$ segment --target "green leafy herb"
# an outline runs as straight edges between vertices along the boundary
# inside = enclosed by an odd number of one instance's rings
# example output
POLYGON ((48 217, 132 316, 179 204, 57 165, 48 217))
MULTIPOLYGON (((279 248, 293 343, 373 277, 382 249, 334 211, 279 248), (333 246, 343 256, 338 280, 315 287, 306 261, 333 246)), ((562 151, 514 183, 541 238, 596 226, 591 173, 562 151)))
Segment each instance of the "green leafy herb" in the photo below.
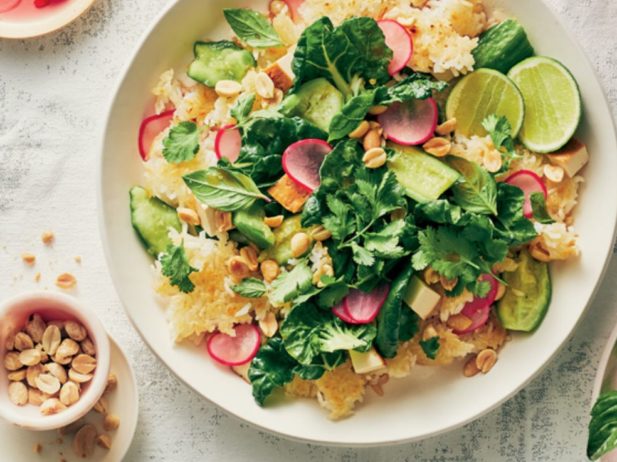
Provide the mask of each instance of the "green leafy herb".
POLYGON ((591 411, 591 419, 588 430, 587 456, 592 460, 596 460, 617 447, 617 391, 613 390, 604 393, 599 396, 591 411))
POLYGON ((254 93, 243 93, 237 100, 234 105, 230 110, 231 116, 235 118, 239 125, 244 124, 248 119, 252 109, 256 96, 254 93))
POLYGON ((190 266, 183 245, 178 246, 170 245, 166 252, 159 255, 159 260, 161 264, 161 271, 163 275, 169 278, 170 284, 176 286, 181 292, 188 293, 192 292, 195 286, 188 276, 192 273, 198 270, 190 266))
POLYGON ((549 224, 554 223, 554 221, 549 214, 547 210, 544 196, 542 192, 531 193, 530 199, 533 213, 533 217, 537 222, 545 224, 549 224))
POLYGON ((232 171, 219 167, 209 167, 211 168, 194 172, 183 177, 185 183, 200 201, 213 208, 224 211, 235 211, 241 209, 250 207, 255 201, 260 199, 268 201, 270 200, 261 193, 251 178, 241 173, 232 171))
POLYGON ((351 84, 361 78, 366 82, 371 81, 380 86, 390 80, 388 65, 392 57, 392 50, 386 46, 384 36, 374 19, 366 17, 357 17, 346 20, 336 28, 327 17, 323 17, 305 29, 298 41, 292 67, 296 79, 295 84, 296 89, 305 82, 321 77, 328 79, 340 90, 347 99, 351 98, 354 92, 351 84))
POLYGON ((303 366, 297 363, 285 350, 281 337, 273 337, 264 345, 260 349, 258 353, 251 363, 248 373, 249 381, 251 382, 253 395, 259 405, 263 405, 267 397, 276 389, 292 381, 294 375, 298 375, 306 380, 315 380, 320 378, 323 374, 326 368, 321 365, 317 365, 303 366))
POLYGON ((488 214, 497 215, 497 190, 495 181, 489 173, 477 164, 461 158, 452 158, 448 163, 462 174, 462 179, 452 187, 454 201, 466 211, 479 214, 488 214))
POLYGON ((300 363, 306 365, 313 364, 316 358, 325 353, 349 350, 367 351, 371 346, 376 334, 376 327, 370 324, 358 325, 349 325, 341 321, 329 311, 320 311, 312 303, 295 306, 289 314, 281 324, 280 331, 286 351, 300 363))
POLYGON ((232 29, 238 37, 241 40, 250 46, 257 48, 265 48, 281 46, 282 42, 279 36, 265 16, 253 10, 244 8, 236 9, 227 8, 223 10, 226 19, 232 29))
POLYGON ((179 163, 192 160, 198 152, 200 147, 199 140, 201 130, 197 126, 194 122, 184 121, 171 128, 167 136, 163 141, 163 157, 170 163, 179 163))
POLYGON ((309 291, 313 287, 312 282, 312 272, 307 263, 303 261, 296 265, 291 271, 282 273, 272 282, 271 289, 269 296, 271 303, 276 306, 280 306, 282 304, 293 300, 309 291))
POLYGON ((509 246, 517 246, 527 243, 536 237, 537 233, 532 222, 523 215, 524 193, 520 188, 504 183, 497 183, 498 193, 497 204, 499 213, 497 218, 496 231, 502 238, 507 240, 509 246))
POLYGON ((514 140, 512 136, 512 129, 508 119, 504 116, 497 116, 496 113, 488 116, 483 120, 482 125, 489 134, 496 148, 501 151, 504 161, 501 171, 507 171, 513 158, 519 157, 518 153, 516 152, 514 140))
POLYGON ((440 347, 439 336, 435 336, 426 340, 422 340, 419 342, 422 349, 426 356, 430 359, 434 360, 436 357, 440 347))
POLYGON ((261 297, 266 293, 267 289, 263 281, 255 278, 245 278, 238 284, 231 286, 231 288, 234 292, 243 297, 250 298, 257 298, 261 297))

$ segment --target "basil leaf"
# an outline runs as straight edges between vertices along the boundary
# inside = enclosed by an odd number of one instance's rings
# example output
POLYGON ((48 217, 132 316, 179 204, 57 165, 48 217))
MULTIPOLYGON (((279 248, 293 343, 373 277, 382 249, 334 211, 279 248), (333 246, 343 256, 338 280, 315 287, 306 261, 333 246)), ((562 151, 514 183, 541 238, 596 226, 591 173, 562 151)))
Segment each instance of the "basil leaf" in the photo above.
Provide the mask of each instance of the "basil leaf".
POLYGON ((231 116, 235 118, 238 124, 241 125, 246 122, 251 112, 256 96, 254 93, 245 93, 239 97, 234 105, 230 110, 231 116))
POLYGON ((613 449, 617 448, 617 391, 613 390, 604 393, 599 396, 591 411, 591 420, 588 427, 588 432, 587 455, 591 460, 596 460, 613 449))
POLYGON ((544 224, 550 224, 555 222, 550 216, 547 210, 546 205, 545 199, 543 193, 539 192, 531 193, 530 199, 532 207, 533 217, 537 222, 544 224))
POLYGON ((246 298, 258 298, 263 296, 266 292, 266 287, 264 282, 258 279, 254 278, 245 278, 238 284, 231 286, 232 290, 239 295, 246 298))
POLYGON ((439 336, 435 336, 426 340, 421 340, 419 343, 422 349, 425 354, 429 359, 434 360, 436 357, 440 347, 439 336))
POLYGON ((235 211, 241 209, 250 207, 256 200, 261 199, 268 201, 270 200, 261 193, 251 178, 241 173, 229 171, 219 167, 211 167, 207 169, 194 172, 183 177, 184 182, 191 190, 198 200, 213 208, 223 211, 235 211))
POLYGON ((225 18, 238 38, 250 46, 257 48, 266 48, 279 46, 283 45, 279 36, 265 16, 255 11, 248 9, 241 8, 239 9, 223 9, 225 18))
POLYGON ((461 173, 463 178, 452 187, 454 201, 465 210, 472 213, 497 215, 497 189, 495 181, 491 175, 481 167, 475 163, 461 158, 451 158, 448 163, 461 173))
POLYGON ((192 160, 198 152, 200 147, 199 142, 200 133, 201 131, 194 122, 185 121, 171 128, 167 136, 163 141, 163 157, 170 163, 179 163, 192 160))

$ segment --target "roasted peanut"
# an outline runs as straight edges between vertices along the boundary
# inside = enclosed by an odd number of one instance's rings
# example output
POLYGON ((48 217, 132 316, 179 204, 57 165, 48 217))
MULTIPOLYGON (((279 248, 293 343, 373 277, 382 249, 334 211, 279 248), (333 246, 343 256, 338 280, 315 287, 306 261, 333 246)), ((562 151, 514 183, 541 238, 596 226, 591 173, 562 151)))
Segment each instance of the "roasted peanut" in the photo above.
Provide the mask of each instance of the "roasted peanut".
POLYGON ((291 253, 294 258, 297 258, 305 254, 308 250, 310 246, 311 240, 307 233, 302 232, 298 232, 292 237, 290 245, 291 245, 291 253))
POLYGON ((280 268, 278 264, 275 260, 268 259, 263 261, 260 266, 261 272, 266 282, 271 282, 279 276, 280 272, 280 268))
POLYGON ((362 160, 367 168, 372 169, 376 169, 381 167, 386 164, 387 157, 386 153, 384 149, 380 147, 378 147, 367 150, 362 159, 362 160))

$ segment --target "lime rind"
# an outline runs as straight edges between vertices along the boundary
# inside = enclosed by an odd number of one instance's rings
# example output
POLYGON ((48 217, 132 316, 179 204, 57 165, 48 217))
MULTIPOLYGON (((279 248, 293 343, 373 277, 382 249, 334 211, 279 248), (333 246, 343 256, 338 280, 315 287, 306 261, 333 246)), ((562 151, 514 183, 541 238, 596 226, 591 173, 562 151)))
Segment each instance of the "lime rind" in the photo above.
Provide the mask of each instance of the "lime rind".
POLYGON ((525 113, 525 108, 523 96, 516 85, 505 75, 493 69, 482 68, 462 78, 456 85, 451 92, 446 103, 446 115, 448 119, 457 118, 457 133, 466 136, 477 135, 486 137, 487 133, 481 123, 487 116, 495 114, 507 117, 512 127, 513 137, 518 134, 523 125, 525 113))
POLYGON ((528 58, 512 68, 508 74, 511 79, 519 88, 525 101, 526 115, 519 137, 524 146, 537 153, 548 153, 556 151, 563 147, 574 135, 580 123, 582 115, 582 101, 579 88, 575 78, 569 70, 558 61, 552 58, 540 56, 528 58))

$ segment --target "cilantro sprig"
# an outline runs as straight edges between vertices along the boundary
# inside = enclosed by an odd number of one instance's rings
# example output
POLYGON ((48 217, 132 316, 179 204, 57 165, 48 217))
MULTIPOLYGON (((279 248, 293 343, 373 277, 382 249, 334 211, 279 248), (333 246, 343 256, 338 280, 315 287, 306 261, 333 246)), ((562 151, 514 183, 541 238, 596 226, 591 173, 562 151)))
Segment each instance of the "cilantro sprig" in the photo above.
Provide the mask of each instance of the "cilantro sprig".
POLYGON ((194 272, 199 271, 190 265, 182 243, 178 246, 170 245, 166 252, 160 255, 159 260, 161 264, 161 271, 163 275, 169 278, 170 284, 177 287, 181 292, 188 293, 192 292, 195 287, 189 276, 194 272))

